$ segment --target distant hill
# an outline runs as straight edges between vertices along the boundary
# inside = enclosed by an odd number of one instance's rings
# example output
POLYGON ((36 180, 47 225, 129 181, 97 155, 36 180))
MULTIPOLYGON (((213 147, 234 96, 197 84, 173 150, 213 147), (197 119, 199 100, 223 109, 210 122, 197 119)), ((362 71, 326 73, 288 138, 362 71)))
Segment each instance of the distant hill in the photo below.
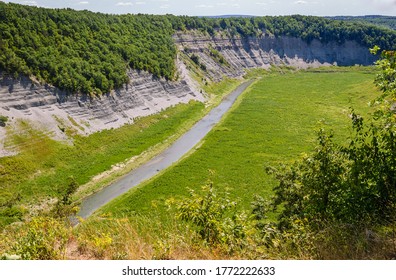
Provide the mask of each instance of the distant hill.
POLYGON ((202 17, 213 18, 217 18, 215 19, 220 18, 252 18, 257 16, 247 15, 218 15, 216 16, 204 16, 202 17))
POLYGON ((396 30, 396 17, 394 16, 388 16, 372 15, 368 15, 366 16, 342 16, 328 17, 326 18, 337 20, 347 21, 363 23, 367 23, 374 24, 380 26, 387 27, 391 29, 396 30))
MULTIPOLYGON (((396 30, 396 16, 369 15, 365 15, 367 16, 342 16, 324 17, 324 18, 333 20, 337 20, 353 22, 358 22, 363 24, 367 24, 367 23, 376 25, 389 28, 395 30, 396 30)), ((248 15, 217 15, 215 16, 202 16, 202 17, 218 19, 227 18, 254 18, 258 16, 248 15)))

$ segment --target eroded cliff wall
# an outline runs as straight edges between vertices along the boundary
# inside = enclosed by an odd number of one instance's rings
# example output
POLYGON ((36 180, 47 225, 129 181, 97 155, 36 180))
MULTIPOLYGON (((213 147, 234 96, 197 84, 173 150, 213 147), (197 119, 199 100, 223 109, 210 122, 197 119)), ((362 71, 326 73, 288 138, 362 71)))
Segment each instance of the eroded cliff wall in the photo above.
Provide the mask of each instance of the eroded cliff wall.
POLYGON ((268 68, 272 65, 287 65, 299 68, 316 67, 326 65, 352 66, 356 64, 363 65, 372 65, 377 58, 371 54, 367 48, 354 41, 347 41, 341 44, 336 42, 322 43, 316 39, 308 43, 299 38, 287 37, 276 37, 267 35, 260 38, 254 38, 232 39, 220 36, 211 37, 189 33, 178 33, 173 36, 180 50, 188 55, 194 54, 199 57, 200 63, 204 64, 210 77, 215 80, 221 79, 223 75, 234 77, 242 75, 246 69, 258 67, 263 68, 268 68), (225 59, 225 63, 219 63, 219 58, 212 50, 214 49, 225 59))
POLYGON ((16 153, 19 148, 13 144, 7 143, 7 136, 20 120, 26 120, 35 128, 58 140, 69 140, 62 127, 71 127, 81 134, 89 134, 106 129, 116 128, 128 123, 133 123, 134 118, 152 114, 170 106, 180 103, 186 103, 192 100, 205 101, 199 92, 193 92, 184 80, 171 82, 156 78, 149 73, 130 70, 128 74, 131 81, 122 88, 100 97, 91 97, 86 95, 68 94, 48 85, 42 85, 32 82, 27 76, 16 79, 0 75, 0 116, 9 117, 5 127, 0 127, 0 157, 16 153))

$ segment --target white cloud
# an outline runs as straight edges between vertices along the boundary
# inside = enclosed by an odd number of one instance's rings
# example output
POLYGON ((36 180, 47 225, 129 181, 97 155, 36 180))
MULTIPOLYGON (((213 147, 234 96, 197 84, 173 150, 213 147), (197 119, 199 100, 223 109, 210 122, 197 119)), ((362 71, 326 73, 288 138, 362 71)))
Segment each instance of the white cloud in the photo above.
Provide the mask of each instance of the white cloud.
POLYGON ((119 2, 115 5, 118 6, 131 6, 134 4, 131 2, 119 2))
POLYGON ((27 5, 38 6, 38 3, 35 1, 23 1, 23 4, 27 5))
POLYGON ((86 5, 90 3, 87 1, 82 1, 77 4, 79 5, 86 5))
POLYGON ((194 7, 199 8, 214 8, 214 6, 213 5, 209 5, 201 4, 202 5, 197 5, 194 7))
POLYGON ((256 5, 263 6, 269 5, 267 3, 263 2, 256 2, 256 5))
POLYGON ((395 0, 372 0, 370 1, 376 4, 395 4, 396 2, 395 0))
POLYGON ((298 4, 303 5, 304 4, 308 4, 308 2, 307 1, 299 0, 300 1, 295 1, 294 4, 298 4))
POLYGON ((364 0, 362 4, 362 5, 375 7, 375 9, 377 9, 381 11, 385 11, 390 12, 388 11, 396 10, 396 0, 364 0))
POLYGON ((135 5, 145 5, 146 3, 147 2, 140 1, 135 3, 137 4, 135 5))
POLYGON ((160 6, 160 9, 166 9, 170 8, 170 5, 164 5, 160 6))
POLYGON ((381 8, 388 8, 394 6, 392 7, 396 6, 396 0, 370 0, 370 2, 376 6, 380 7, 381 8))

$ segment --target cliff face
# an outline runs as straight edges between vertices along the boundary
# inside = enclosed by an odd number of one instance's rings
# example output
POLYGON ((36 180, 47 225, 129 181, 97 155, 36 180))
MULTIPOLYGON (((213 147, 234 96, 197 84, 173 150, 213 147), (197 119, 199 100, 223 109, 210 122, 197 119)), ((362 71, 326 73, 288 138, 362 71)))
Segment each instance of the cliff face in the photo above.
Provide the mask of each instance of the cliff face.
MULTIPOLYGON (((128 74, 131 82, 120 89, 102 96, 93 98, 86 95, 70 95, 51 86, 35 83, 26 77, 15 79, 4 76, 0 72, 0 116, 8 116, 7 127, 0 127, 0 157, 17 152, 18 147, 6 145, 7 128, 14 127, 18 120, 27 120, 35 127, 45 132, 53 138, 67 140, 67 136, 61 128, 65 126, 73 127, 78 133, 88 134, 105 129, 114 128, 133 122, 134 118, 151 114, 178 103, 193 100, 205 101, 203 97, 189 76, 187 68, 183 62, 179 60, 179 70, 180 82, 171 82, 155 78, 149 73, 130 70, 128 74)), ((351 65, 358 64, 369 65, 375 61, 375 57, 370 55, 369 51, 355 42, 346 42, 341 45, 334 43, 323 44, 315 40, 308 44, 300 39, 287 37, 277 38, 273 37, 234 39, 180 33, 173 36, 179 51, 191 57, 193 53, 199 58, 199 62, 206 69, 205 75, 212 80, 217 81, 221 80, 223 76, 236 77, 243 75, 246 69, 255 67, 268 68, 272 65, 289 65, 301 68, 335 64, 342 65, 351 65)))
POLYGON ((239 76, 244 73, 245 69, 258 67, 263 68, 268 68, 272 65, 288 65, 300 68, 315 67, 325 65, 351 66, 356 64, 365 65, 372 65, 377 58, 370 54, 369 50, 354 41, 348 41, 340 45, 335 42, 325 43, 315 40, 308 44, 299 38, 287 37, 275 37, 267 36, 260 38, 253 38, 235 39, 223 38, 219 36, 213 37, 179 33, 174 36, 180 51, 184 52, 188 55, 194 54, 199 57, 199 61, 206 66, 208 74, 213 80, 219 80, 224 75, 235 77, 239 76), (212 50, 215 49, 224 59, 226 63, 219 63, 219 58, 212 50))
POLYGON ((134 118, 152 114, 170 106, 180 103, 186 103, 193 99, 203 101, 202 95, 193 92, 184 80, 177 82, 170 82, 156 78, 148 73, 131 70, 128 74, 131 82, 120 89, 102 96, 92 98, 86 95, 70 95, 51 86, 35 83, 26 77, 16 79, 0 76, 0 116, 8 117, 6 127, 0 127, 0 157, 16 153, 19 147, 7 145, 7 128, 15 126, 18 120, 27 120, 35 128, 58 140, 67 140, 67 136, 61 128, 66 126, 71 127, 81 134, 89 134, 106 129, 116 128, 128 123, 133 123, 134 118))

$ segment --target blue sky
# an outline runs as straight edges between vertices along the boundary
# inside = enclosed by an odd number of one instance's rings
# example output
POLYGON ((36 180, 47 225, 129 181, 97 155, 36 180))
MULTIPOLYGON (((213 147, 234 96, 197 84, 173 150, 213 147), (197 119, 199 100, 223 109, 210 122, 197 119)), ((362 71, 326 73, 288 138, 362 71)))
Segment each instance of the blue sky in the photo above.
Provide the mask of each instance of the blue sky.
POLYGON ((392 15, 396 16, 396 0, 216 0, 197 0, 193 1, 183 0, 83 0, 67 0, 63 1, 53 0, 15 0, 3 2, 12 2, 21 4, 52 8, 63 8, 67 7, 78 10, 82 10, 86 9, 90 11, 116 14, 133 13, 163 14, 188 15, 194 16, 201 15, 226 15, 233 14, 256 15, 285 15, 296 14, 326 16, 343 15, 392 15))

